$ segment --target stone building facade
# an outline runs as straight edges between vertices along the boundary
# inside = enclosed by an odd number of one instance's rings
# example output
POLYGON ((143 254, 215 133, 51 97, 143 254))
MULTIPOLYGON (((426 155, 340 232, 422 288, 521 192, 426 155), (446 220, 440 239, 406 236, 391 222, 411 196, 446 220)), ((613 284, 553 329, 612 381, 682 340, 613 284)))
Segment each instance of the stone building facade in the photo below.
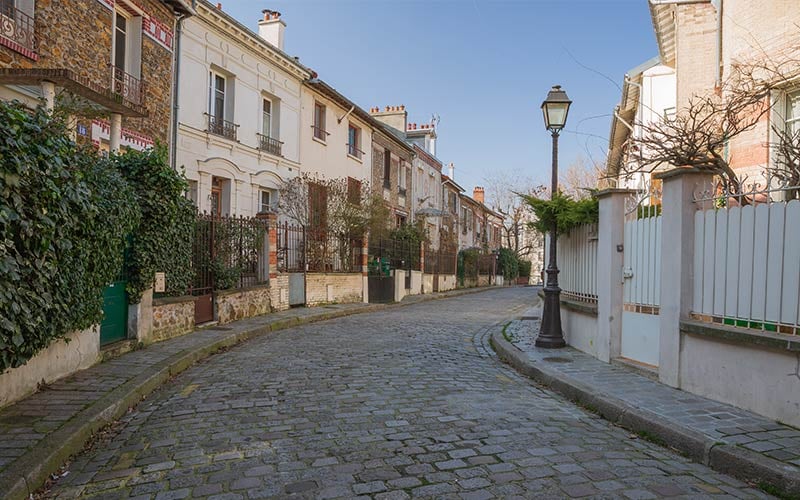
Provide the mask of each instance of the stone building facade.
POLYGON ((75 133, 80 140, 91 141, 101 149, 144 148, 156 142, 169 143, 172 111, 174 45, 177 18, 194 13, 187 0, 86 0, 65 2, 53 0, 17 0, 11 5, 4 5, 0 27, 0 99, 15 99, 34 107, 41 102, 51 108, 58 103, 75 118, 75 133))
POLYGON ((414 155, 413 150, 404 140, 397 136, 402 132, 391 125, 391 118, 396 118, 405 123, 406 112, 404 106, 387 106, 384 112, 375 107, 370 110, 371 115, 387 126, 376 129, 372 137, 372 174, 371 185, 374 192, 381 195, 392 212, 389 224, 392 228, 412 221, 411 187, 412 183, 412 174, 411 167, 414 155))

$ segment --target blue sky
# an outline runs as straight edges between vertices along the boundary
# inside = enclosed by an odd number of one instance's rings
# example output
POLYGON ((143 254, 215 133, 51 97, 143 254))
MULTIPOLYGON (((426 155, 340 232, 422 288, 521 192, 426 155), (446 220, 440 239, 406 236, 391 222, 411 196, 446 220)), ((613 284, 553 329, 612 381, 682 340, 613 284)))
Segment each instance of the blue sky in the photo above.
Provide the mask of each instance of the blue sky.
POLYGON ((441 117, 436 155, 443 161, 456 163, 456 180, 469 192, 496 171, 519 172, 547 185, 550 177, 550 138, 544 127, 539 107, 552 84, 561 84, 573 101, 566 132, 562 133, 560 163, 563 170, 578 157, 604 159, 611 113, 620 96, 619 86, 626 71, 658 54, 646 0, 226 0, 222 9, 255 30, 263 8, 280 11, 286 24, 285 50, 319 73, 320 77, 365 109, 376 106, 405 104, 411 122, 427 122, 434 112, 441 117))

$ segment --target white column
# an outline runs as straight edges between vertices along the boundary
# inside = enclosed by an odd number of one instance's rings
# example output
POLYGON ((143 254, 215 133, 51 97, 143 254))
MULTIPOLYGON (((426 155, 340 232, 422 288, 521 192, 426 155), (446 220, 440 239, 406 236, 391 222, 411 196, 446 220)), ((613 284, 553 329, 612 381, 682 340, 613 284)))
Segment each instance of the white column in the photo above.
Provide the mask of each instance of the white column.
POLYGON ((55 102, 55 83, 47 81, 41 81, 41 87, 43 96, 45 103, 45 108, 48 112, 52 112, 54 110, 55 102))
POLYGON ((625 199, 635 191, 622 189, 607 189, 598 193, 599 203, 599 213, 597 263, 597 283, 598 305, 596 349, 598 359, 607 362, 620 356, 623 306, 623 279, 624 233, 625 199))
POLYGON ((693 281, 694 225, 696 208, 693 202, 693 194, 712 181, 712 177, 708 172, 687 168, 678 168, 655 176, 663 181, 661 263, 662 268, 661 279, 660 331, 659 336, 659 378, 661 382, 674 387, 680 387, 679 371, 680 367, 680 350, 681 344, 680 321, 689 317, 693 300, 693 281))
POLYGON ((110 149, 112 153, 118 153, 120 149, 121 141, 122 115, 117 113, 112 113, 110 119, 110 149))

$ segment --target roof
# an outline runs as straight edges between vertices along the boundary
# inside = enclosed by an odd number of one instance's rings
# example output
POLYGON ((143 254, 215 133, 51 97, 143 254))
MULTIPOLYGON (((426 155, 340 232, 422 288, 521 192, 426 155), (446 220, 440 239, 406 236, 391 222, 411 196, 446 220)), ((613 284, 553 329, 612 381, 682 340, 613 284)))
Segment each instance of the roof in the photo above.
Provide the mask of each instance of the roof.
POLYGON ((624 145, 631 133, 629 126, 632 126, 636 116, 640 95, 640 88, 643 73, 661 63, 660 57, 655 57, 628 71, 624 78, 620 103, 615 108, 611 123, 611 130, 609 136, 609 143, 607 165, 607 175, 614 175, 618 173, 624 145))
POLYGON ((442 174, 442 182, 443 184, 448 183, 455 187, 459 192, 460 193, 464 191, 464 188, 458 184, 453 179, 448 176, 444 174, 442 174))
POLYGON ((429 152, 423 148, 416 144, 413 145, 414 150, 418 156, 426 160, 431 165, 441 170, 442 162, 429 152))
POLYGON ((414 152, 413 148, 404 140, 404 138, 400 137, 398 131, 392 127, 385 124, 377 120, 380 126, 375 128, 380 135, 385 137, 392 142, 404 149, 413 156, 414 152))
POLYGON ((404 141, 400 139, 390 131, 388 126, 377 120, 366 111, 354 103, 334 88, 319 78, 313 78, 304 82, 305 85, 315 90, 338 104, 342 107, 348 110, 352 108, 352 114, 373 128, 385 133, 388 138, 408 151, 413 153, 413 149, 404 141))
POLYGON ((649 4, 652 21, 655 32, 660 58, 664 64, 674 67, 676 55, 676 28, 674 14, 675 10, 674 3, 668 2, 661 0, 649 0, 649 4))
POLYGON ((166 4, 171 7, 177 12, 186 16, 196 15, 194 8, 194 1, 190 0, 161 0, 166 4))
MULTIPOLYGON (((194 0, 196 6, 204 8, 209 12, 219 16, 249 37, 254 42, 264 48, 266 48, 278 55, 286 65, 292 66, 300 72, 304 74, 303 78, 307 78, 317 75, 314 71, 300 63, 297 58, 290 55, 266 40, 232 16, 223 10, 206 0, 194 0)), ((233 37, 232 33, 227 32, 226 35, 233 37)))

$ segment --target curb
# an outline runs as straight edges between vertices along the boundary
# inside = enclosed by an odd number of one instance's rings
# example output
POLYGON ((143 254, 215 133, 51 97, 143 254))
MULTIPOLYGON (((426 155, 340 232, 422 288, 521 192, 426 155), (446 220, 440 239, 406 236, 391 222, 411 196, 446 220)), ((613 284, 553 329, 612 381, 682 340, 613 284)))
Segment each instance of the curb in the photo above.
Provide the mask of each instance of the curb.
POLYGON ((717 471, 757 485, 768 484, 790 498, 800 498, 800 469, 785 463, 737 446, 718 442, 701 433, 675 423, 645 409, 639 408, 608 394, 597 391, 591 386, 560 372, 548 370, 546 366, 532 362, 525 354, 503 338, 501 326, 495 326, 489 340, 500 359, 511 366, 521 374, 559 393, 571 401, 596 413, 612 423, 639 434, 657 444, 675 449, 694 461, 701 463, 717 471))
POLYGON ((200 346, 182 351, 150 367, 144 372, 113 390, 74 416, 61 427, 47 436, 0 473, 0 490, 5 500, 25 500, 45 483, 51 473, 57 470, 73 455, 81 451, 91 436, 124 415, 127 411, 170 379, 193 365, 225 348, 234 346, 264 334, 297 326, 386 309, 451 298, 469 294, 504 288, 490 286, 466 289, 453 293, 444 292, 439 295, 431 295, 425 299, 389 304, 371 304, 360 309, 325 312, 317 315, 279 319, 274 322, 214 340, 200 346))

